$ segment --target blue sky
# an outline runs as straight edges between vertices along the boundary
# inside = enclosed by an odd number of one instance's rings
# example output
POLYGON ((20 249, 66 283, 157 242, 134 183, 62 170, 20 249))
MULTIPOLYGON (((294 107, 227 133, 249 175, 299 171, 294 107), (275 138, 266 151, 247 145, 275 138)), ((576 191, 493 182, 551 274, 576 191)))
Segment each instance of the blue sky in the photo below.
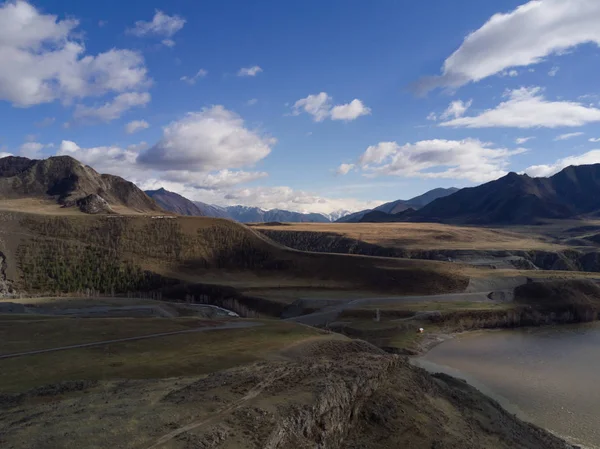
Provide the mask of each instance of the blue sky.
POLYGON ((194 2, 188 0, 160 1, 95 2, 38 0, 0 3, 0 119, 4 123, 0 137, 0 153, 38 158, 67 153, 100 171, 121 175, 146 188, 166 187, 190 198, 216 204, 240 204, 329 213, 339 209, 358 210, 385 201, 411 197, 435 187, 468 186, 494 179, 510 171, 525 172, 533 176, 549 176, 569 164, 600 163, 600 93, 596 76, 600 63, 600 3, 594 0, 486 1, 471 0, 418 2, 339 0, 307 0, 300 2, 227 0, 194 2))

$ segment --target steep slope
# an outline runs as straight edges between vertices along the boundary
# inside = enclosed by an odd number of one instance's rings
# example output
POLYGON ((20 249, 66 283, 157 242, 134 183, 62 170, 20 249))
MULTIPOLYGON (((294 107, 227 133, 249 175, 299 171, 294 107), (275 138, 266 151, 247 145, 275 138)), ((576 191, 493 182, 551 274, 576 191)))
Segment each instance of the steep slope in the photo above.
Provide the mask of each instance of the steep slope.
POLYGON ((67 207, 76 205, 86 212, 98 211, 109 212, 112 206, 124 207, 136 212, 148 212, 161 211, 160 207, 142 191, 132 183, 116 176, 98 173, 91 168, 68 156, 57 156, 42 160, 32 160, 21 157, 8 157, 0 159, 0 199, 12 199, 35 198, 55 201, 59 204, 67 207), (94 207, 88 208, 90 204, 94 207))
POLYGON ((600 164, 581 166, 571 166, 549 178, 532 178, 528 176, 511 173, 497 180, 476 187, 463 189, 449 197, 436 200, 415 213, 410 219, 417 221, 433 221, 458 222, 476 224, 534 224, 544 219, 561 219, 594 212, 600 209, 600 164))
POLYGON ((180 215, 195 216, 205 216, 204 212, 193 202, 182 196, 176 193, 168 191, 163 188, 156 190, 149 190, 144 192, 155 201, 156 201, 159 206, 166 210, 180 215))
POLYGON ((337 220, 339 222, 357 223, 363 221, 376 221, 377 217, 384 221, 397 221, 392 218, 381 214, 373 214, 367 220, 363 220, 363 217, 370 212, 381 212, 385 214, 396 214, 404 211, 408 209, 420 209, 434 200, 448 196, 458 191, 460 189, 452 187, 453 188, 436 188, 416 197, 406 200, 397 200, 383 204, 373 209, 368 209, 347 215, 337 220))

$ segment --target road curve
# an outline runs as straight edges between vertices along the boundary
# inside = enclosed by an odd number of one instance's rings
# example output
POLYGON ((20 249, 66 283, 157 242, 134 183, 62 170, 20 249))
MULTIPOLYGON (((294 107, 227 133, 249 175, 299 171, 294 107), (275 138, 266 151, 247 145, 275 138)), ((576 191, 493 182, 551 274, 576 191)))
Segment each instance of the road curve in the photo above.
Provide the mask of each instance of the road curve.
POLYGON ((119 339, 108 340, 96 342, 65 346, 25 352, 0 355, 0 360, 5 359, 38 354, 74 349, 84 348, 98 346, 115 343, 140 340, 174 335, 192 333, 205 332, 217 330, 246 328, 264 325, 259 322, 253 322, 243 321, 241 322, 234 322, 215 327, 207 327, 160 333, 146 335, 119 339))

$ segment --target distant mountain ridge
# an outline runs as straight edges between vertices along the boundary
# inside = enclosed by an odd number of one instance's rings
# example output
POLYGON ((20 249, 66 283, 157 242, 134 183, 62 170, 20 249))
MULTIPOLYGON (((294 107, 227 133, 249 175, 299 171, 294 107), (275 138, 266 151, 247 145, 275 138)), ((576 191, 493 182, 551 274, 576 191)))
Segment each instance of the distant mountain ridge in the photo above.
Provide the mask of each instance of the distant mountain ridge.
POLYGON ((232 219, 243 223, 262 222, 314 222, 325 223, 330 222, 330 218, 318 213, 300 213, 277 209, 265 210, 256 207, 240 206, 230 206, 225 208, 232 219))
MULTIPOLYGON (((395 214, 410 209, 417 209, 421 208, 435 200, 452 194, 458 191, 460 189, 452 187, 453 188, 436 188, 416 197, 406 200, 397 200, 383 204, 373 209, 368 209, 344 216, 337 220, 337 222, 343 222, 354 223, 362 221, 364 216, 372 212, 382 212, 386 214, 395 214)), ((370 217, 385 217, 380 214, 375 214, 370 217)), ((387 217, 385 221, 389 221, 387 217)))
POLYGON ((161 189, 155 190, 149 190, 145 193, 152 198, 165 210, 182 215, 214 217, 215 218, 227 218, 244 223, 261 222, 318 222, 325 223, 331 220, 322 214, 314 213, 307 213, 307 214, 276 209, 266 211, 258 207, 238 206, 221 207, 207 204, 198 201, 194 202, 176 193, 161 189))
POLYGON ((532 178, 525 174, 510 173, 503 177, 476 187, 462 189, 447 197, 439 198, 420 209, 412 213, 394 217, 379 217, 378 220, 393 221, 415 221, 472 224, 536 224, 548 219, 563 219, 586 215, 600 216, 600 164, 567 167, 549 178, 532 178))
POLYGON ((69 156, 56 156, 41 160, 30 159, 22 157, 9 156, 0 159, 0 199, 38 198, 53 201, 65 207, 78 207, 83 211, 89 213, 112 213, 114 207, 121 207, 137 212, 162 212, 161 208, 141 190, 134 184, 120 177, 107 174, 100 174, 90 167, 83 164, 69 156))

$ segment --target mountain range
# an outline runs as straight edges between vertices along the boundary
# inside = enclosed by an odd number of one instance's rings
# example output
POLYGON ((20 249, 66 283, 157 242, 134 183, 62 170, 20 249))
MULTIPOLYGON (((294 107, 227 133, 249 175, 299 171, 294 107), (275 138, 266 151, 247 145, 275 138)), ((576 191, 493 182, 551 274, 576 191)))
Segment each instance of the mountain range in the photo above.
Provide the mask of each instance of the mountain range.
MULTIPOLYGON (((374 209, 351 214, 341 218, 337 222, 388 222, 399 221, 477 224, 536 224, 544 220, 600 216, 600 164, 568 167, 550 177, 532 178, 525 174, 510 173, 502 178, 475 187, 459 189, 435 189, 412 199, 389 202, 374 209)), ((276 209, 266 211, 257 207, 239 206, 221 207, 192 201, 178 194, 161 189, 144 192, 134 184, 118 176, 99 173, 69 156, 58 156, 40 160, 10 156, 0 159, 0 200, 10 201, 32 198, 66 207, 76 207, 87 213, 148 213, 169 211, 178 214, 227 218, 243 222, 329 222, 344 211, 339 211, 331 216, 315 213, 306 214, 276 209)))
MULTIPOLYGON (((416 197, 406 200, 397 200, 383 204, 373 209, 369 209, 346 215, 338 219, 337 222, 341 222, 354 223, 362 221, 364 216, 373 212, 380 212, 384 214, 396 214, 408 209, 417 209, 421 208, 435 200, 452 194, 458 191, 460 189, 452 187, 453 188, 436 188, 416 197)), ((379 214, 374 214, 370 217, 381 217, 383 221, 388 221, 384 215, 379 214)))
POLYGON ((491 224, 537 224, 544 220, 574 218, 584 215, 600 216, 600 164, 567 167, 551 177, 532 178, 525 174, 510 173, 502 178, 475 187, 462 189, 449 196, 437 199, 420 209, 409 213, 387 214, 385 216, 371 217, 369 221, 404 221, 476 224, 486 225, 491 224))

